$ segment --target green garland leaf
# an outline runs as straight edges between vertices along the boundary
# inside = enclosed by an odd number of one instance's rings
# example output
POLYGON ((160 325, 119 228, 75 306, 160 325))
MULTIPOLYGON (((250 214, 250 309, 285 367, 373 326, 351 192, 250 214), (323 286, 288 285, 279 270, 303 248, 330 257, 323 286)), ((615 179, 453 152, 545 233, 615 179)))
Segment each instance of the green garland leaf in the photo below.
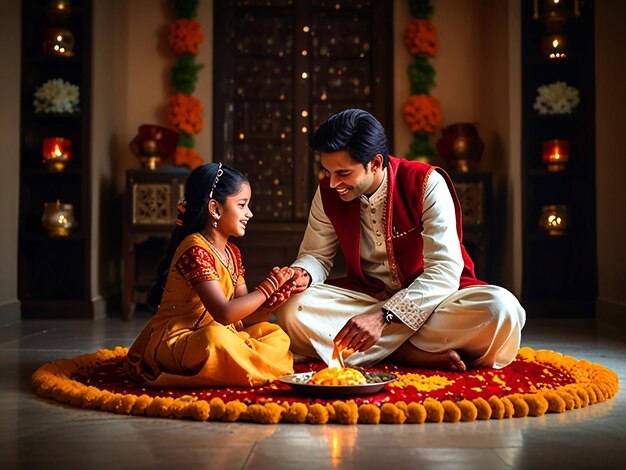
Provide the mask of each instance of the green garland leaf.
POLYGON ((177 19, 183 18, 184 19, 192 19, 197 17, 197 11, 199 0, 172 0, 172 7, 175 13, 177 19))
POLYGON ((429 19, 432 17, 434 9, 432 4, 431 4, 430 0, 409 0, 409 11, 411 16, 415 18, 422 19, 429 19))
POLYGON ((189 149, 193 149, 195 146, 195 139, 193 135, 184 132, 180 132, 178 138, 177 145, 181 147, 184 147, 189 149))
POLYGON ((407 159, 416 159, 423 156, 430 157, 435 156, 435 152, 434 148, 430 142, 429 138, 429 134, 424 132, 413 133, 414 139, 409 148, 409 151, 406 156, 407 159))
POLYGON ((430 94, 430 90, 435 86, 435 77, 436 73, 434 68, 430 63, 427 57, 422 54, 417 54, 407 68, 408 77, 411 84, 411 94, 430 94))
POLYGON ((193 94, 198 77, 199 71, 203 68, 203 64, 196 64, 194 55, 190 53, 183 53, 178 56, 177 62, 171 71, 171 76, 172 84, 176 91, 180 93, 193 94))

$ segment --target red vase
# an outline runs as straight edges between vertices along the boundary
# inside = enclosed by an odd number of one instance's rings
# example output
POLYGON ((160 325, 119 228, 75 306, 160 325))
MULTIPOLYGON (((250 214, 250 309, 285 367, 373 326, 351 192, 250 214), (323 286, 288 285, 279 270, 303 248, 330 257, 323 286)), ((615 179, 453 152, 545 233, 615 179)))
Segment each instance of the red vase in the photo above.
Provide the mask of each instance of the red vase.
POLYGON ((454 123, 447 126, 442 129, 442 135, 436 144, 437 152, 446 162, 451 169, 466 172, 470 170, 476 170, 484 149, 484 145, 478 133, 476 126, 470 123, 454 123))

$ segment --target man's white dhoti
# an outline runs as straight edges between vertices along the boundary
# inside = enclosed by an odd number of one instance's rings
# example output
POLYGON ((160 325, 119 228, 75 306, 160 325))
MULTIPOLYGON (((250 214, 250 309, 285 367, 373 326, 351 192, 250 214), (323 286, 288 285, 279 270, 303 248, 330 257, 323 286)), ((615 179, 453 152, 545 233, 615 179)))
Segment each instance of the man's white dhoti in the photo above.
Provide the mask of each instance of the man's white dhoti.
MULTIPOLYGON (((525 312, 513 294, 501 287, 489 285, 471 287, 454 292, 438 305, 425 323, 416 332, 402 323, 394 323, 384 328, 380 340, 367 351, 357 352, 345 359, 346 365, 368 367, 377 363, 389 355, 407 340, 416 347, 424 351, 435 353, 453 349, 459 352, 468 365, 501 368, 512 362, 519 348, 522 329, 525 321, 525 312)), ((381 301, 368 295, 324 284, 317 284, 291 298, 277 311, 277 322, 291 338, 291 350, 295 353, 329 362, 333 349, 333 339, 350 318, 358 314, 380 310, 387 300, 381 301)))

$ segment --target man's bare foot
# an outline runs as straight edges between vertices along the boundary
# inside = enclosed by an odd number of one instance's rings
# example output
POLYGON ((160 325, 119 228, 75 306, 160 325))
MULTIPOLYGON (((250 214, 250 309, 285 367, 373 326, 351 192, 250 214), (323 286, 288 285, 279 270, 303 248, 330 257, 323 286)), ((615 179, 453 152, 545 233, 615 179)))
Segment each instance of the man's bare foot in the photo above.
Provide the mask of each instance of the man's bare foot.
POLYGON ((424 351, 417 348, 410 344, 405 342, 395 351, 387 359, 394 364, 411 367, 424 368, 440 370, 445 370, 462 372, 466 371, 466 366, 457 351, 450 350, 439 353, 433 353, 424 351))

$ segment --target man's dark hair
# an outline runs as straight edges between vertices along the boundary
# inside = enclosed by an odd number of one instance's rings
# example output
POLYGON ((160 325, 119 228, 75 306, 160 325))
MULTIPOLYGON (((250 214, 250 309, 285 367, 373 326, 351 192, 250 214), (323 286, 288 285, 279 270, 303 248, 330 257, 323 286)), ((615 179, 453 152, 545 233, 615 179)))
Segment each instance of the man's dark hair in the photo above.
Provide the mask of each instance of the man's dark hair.
POLYGON ((318 128, 311 140, 310 145, 313 150, 328 153, 347 150, 353 159, 361 163, 365 167, 378 154, 383 155, 383 167, 387 167, 389 151, 387 139, 384 128, 376 118, 366 111, 359 109, 347 109, 332 116, 318 128))

